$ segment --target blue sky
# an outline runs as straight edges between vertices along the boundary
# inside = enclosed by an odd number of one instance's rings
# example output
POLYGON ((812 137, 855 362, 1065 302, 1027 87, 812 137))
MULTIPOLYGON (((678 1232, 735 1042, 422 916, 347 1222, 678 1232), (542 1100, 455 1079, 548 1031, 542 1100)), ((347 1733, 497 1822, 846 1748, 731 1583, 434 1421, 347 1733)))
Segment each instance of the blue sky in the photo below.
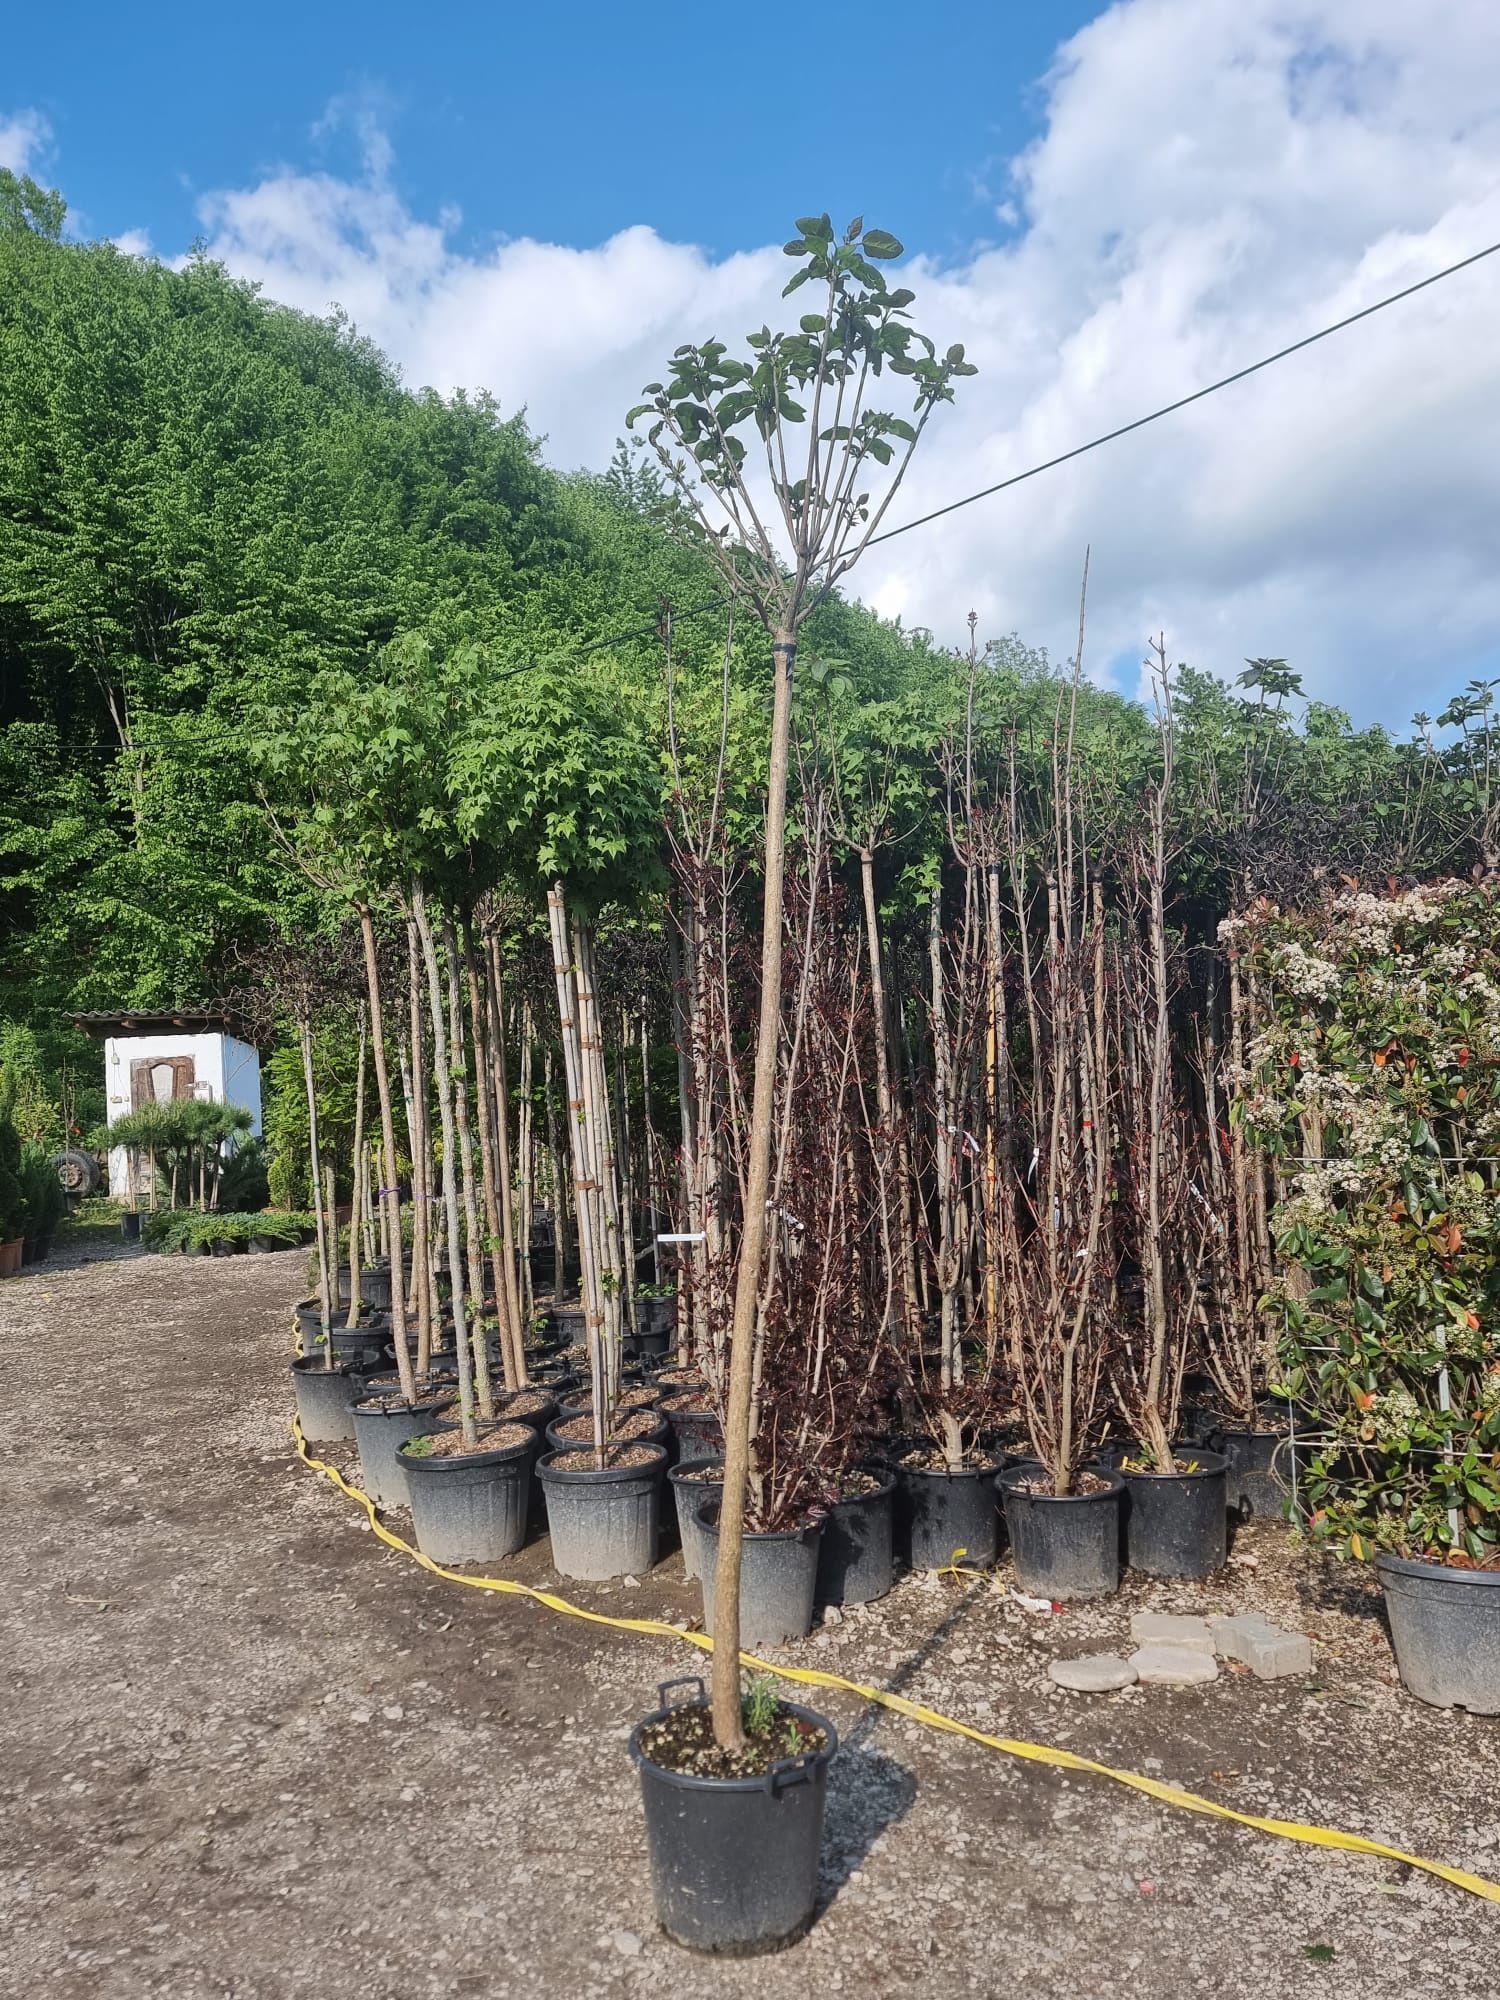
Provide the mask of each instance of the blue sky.
POLYGON ((471 248, 498 234, 591 245, 643 219, 669 238, 700 243, 715 254, 754 247, 807 207, 859 210, 945 259, 998 232, 993 189, 1003 190, 1006 163, 1038 130, 1044 105, 1038 82, 1058 42, 1097 8, 1006 0, 956 0, 939 11, 875 0, 858 8, 775 4, 738 7, 586 0, 550 5, 262 5, 252 8, 90 5, 24 9, 6 30, 3 72, 11 105, 29 105, 48 119, 71 199, 92 234, 147 230, 155 244, 183 244, 196 232, 195 201, 206 189, 241 185, 285 163, 352 171, 373 118, 395 152, 394 181, 416 211, 462 210, 458 241, 471 248))
MULTIPOLYGON (((953 0, 946 8, 628 5, 209 8, 159 4, 18 11, 0 47, 0 159, 63 189, 78 232, 173 261, 195 241, 274 298, 318 314, 337 304, 419 385, 484 388, 528 418, 557 466, 604 465, 637 394, 680 340, 735 334, 780 314, 781 240, 799 212, 862 213, 905 239, 917 324, 943 343, 962 339, 980 372, 932 428, 891 521, 907 519, 1036 464, 1273 351, 1500 238, 1500 4, 1446 0, 1441 37, 1412 0, 1116 0, 1108 7, 953 0)), ((878 608, 961 645, 971 607, 986 637, 1013 632, 1065 659, 1073 648, 1082 555, 1091 550, 1088 668, 1134 692, 1149 639, 1165 631, 1170 655, 1233 678, 1250 656, 1286 657, 1313 694, 1397 727, 1500 662, 1500 256, 1357 329, 1109 448, 871 553, 854 584, 878 608)))

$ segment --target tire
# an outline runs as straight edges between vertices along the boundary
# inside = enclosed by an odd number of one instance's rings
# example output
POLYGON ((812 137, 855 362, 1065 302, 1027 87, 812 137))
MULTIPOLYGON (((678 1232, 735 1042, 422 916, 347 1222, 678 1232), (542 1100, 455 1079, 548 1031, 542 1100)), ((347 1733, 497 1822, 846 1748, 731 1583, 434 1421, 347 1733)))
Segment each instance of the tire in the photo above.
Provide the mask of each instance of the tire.
POLYGON ((98 1163, 90 1154, 74 1149, 66 1149, 55 1154, 52 1162, 64 1191, 69 1194, 84 1198, 91 1196, 97 1191, 101 1177, 98 1163))

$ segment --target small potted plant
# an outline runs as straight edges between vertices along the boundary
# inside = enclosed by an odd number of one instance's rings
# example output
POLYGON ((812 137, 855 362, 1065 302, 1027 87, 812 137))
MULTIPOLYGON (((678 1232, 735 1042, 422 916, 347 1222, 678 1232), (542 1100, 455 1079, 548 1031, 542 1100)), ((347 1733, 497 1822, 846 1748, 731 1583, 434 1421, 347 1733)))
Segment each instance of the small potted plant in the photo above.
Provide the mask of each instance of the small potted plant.
POLYGON ((718 1747, 702 1679, 694 1678, 661 1684, 658 1708, 632 1732, 629 1749, 641 1779, 653 1893, 660 1923, 673 1940, 698 1951, 743 1956, 776 1950, 800 1937, 811 1923, 816 1901, 828 1770, 839 1748, 836 1728, 828 1718, 777 1697, 771 1681, 754 1680, 742 1700, 743 1743, 732 1751, 718 1747))

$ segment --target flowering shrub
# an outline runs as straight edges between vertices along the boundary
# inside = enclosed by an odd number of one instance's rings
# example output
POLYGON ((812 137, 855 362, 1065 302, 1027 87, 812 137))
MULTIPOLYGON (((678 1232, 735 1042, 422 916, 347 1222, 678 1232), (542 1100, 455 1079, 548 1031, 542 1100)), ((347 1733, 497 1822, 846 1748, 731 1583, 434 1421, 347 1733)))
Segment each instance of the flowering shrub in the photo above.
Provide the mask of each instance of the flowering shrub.
POLYGON ((1287 1390, 1316 1415, 1315 1453, 1305 1479, 1313 1533, 1357 1557, 1384 1548, 1464 1565, 1500 1562, 1500 1045, 1500 888, 1452 881, 1382 896, 1351 887, 1298 914, 1262 902, 1224 926, 1225 943, 1243 956, 1258 1012, 1233 1108, 1271 1159, 1279 1197, 1273 1219, 1279 1269, 1263 1306, 1285 1325, 1281 1353, 1287 1390))

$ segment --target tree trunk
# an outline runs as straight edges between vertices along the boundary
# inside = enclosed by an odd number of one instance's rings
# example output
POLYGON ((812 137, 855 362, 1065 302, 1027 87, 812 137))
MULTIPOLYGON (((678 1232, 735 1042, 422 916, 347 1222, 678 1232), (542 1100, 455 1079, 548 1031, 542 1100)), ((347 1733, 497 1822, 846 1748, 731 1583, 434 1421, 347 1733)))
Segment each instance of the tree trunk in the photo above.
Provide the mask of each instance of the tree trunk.
POLYGON ((359 1050, 357 1068, 353 1147, 354 1175, 352 1194, 350 1236, 350 1298, 345 1325, 352 1329, 357 1325, 362 1304, 361 1283, 361 1224, 365 1201, 366 1168, 364 1139, 367 1054, 368 1037, 366 1011, 362 1004, 359 1016, 359 1050))
POLYGON ((446 969, 450 1079, 458 1141, 458 1163, 467 1258, 460 1252, 456 1258, 455 1286, 467 1278, 476 1394, 480 1416, 488 1423, 494 1418, 484 1294, 484 1264, 474 1177, 468 1101, 468 1075, 460 991, 460 976, 457 941, 452 918, 445 913, 441 922, 446 969))
POLYGON ((470 1352, 462 1273, 456 1251, 460 1238, 458 1174, 456 1165, 457 1145, 448 1050, 439 967, 422 884, 415 883, 412 892, 412 909, 427 975, 429 1010, 434 1040, 434 1065, 443 1139, 443 1188, 449 1247, 449 1263, 457 1358, 461 1432, 466 1449, 474 1449, 478 1442, 474 1402, 473 1358, 470 1352))
POLYGON ((416 1399, 407 1329, 405 1300, 401 1279, 402 1240, 393 1101, 386 1058, 377 951, 372 916, 367 905, 359 905, 364 950, 368 1000, 372 1030, 372 1048, 380 1113, 385 1164, 383 1199, 387 1227, 392 1247, 392 1328, 399 1379, 403 1397, 410 1403, 416 1399))
POLYGON ((428 1141, 428 1103, 417 928, 413 919, 407 918, 409 1052, 403 1059, 403 1071, 409 1071, 407 1097, 409 1146, 412 1162, 413 1226, 412 1292, 417 1322, 417 1374, 426 1375, 430 1362, 434 1313, 434 1302, 430 1262, 431 1198, 430 1151, 428 1141))
MULTIPOLYGON (((518 1274, 518 1247, 515 1215, 513 1166, 510 1142, 510 1114, 507 1047, 505 1028, 505 994, 499 937, 492 932, 487 939, 490 1065, 494 1094, 493 1138, 499 1212, 499 1267, 505 1284, 501 1309, 507 1318, 510 1349, 507 1365, 507 1381, 513 1372, 517 1388, 526 1386, 528 1379, 525 1358, 526 1323, 518 1274)), ((523 1240, 529 1277, 529 1214, 523 1240)), ((529 1171, 523 1154, 523 1177, 529 1171)))
POLYGON ((309 1119, 309 1161, 319 1272, 320 1323, 325 1345, 325 1365, 330 1371, 334 1366, 334 1344, 331 1337, 333 1312, 330 1282, 331 1255, 324 1210, 317 1107, 310 1022, 305 1017, 298 1023, 304 1083, 309 1119))
POLYGON ((780 1025, 786 805, 796 641, 793 633, 784 629, 777 632, 773 648, 775 679, 768 779, 760 1000, 747 1166, 746 1202, 735 1288, 718 1557, 715 1578, 715 1645, 712 1675, 712 1718, 717 1745, 728 1752, 742 1748, 744 1740, 740 1687, 740 1584, 745 1508, 749 1469, 755 1333, 766 1231, 780 1025))

